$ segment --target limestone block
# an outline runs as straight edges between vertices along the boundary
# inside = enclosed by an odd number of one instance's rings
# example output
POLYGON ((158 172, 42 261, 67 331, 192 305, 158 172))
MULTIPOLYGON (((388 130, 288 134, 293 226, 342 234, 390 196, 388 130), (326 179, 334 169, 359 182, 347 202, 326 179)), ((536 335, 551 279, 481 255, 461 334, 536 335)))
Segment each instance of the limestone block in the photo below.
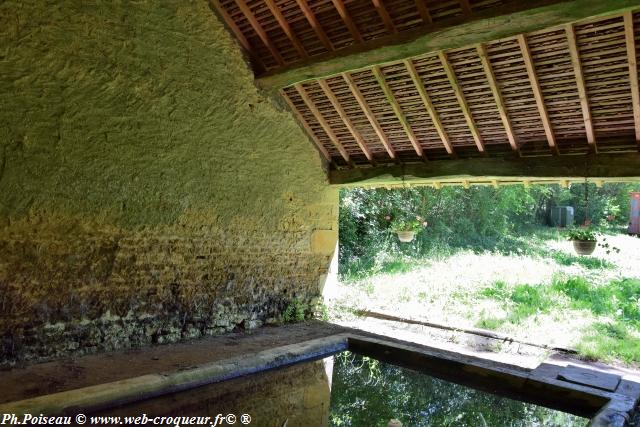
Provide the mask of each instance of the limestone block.
POLYGON ((311 249, 313 253, 329 256, 333 254, 336 248, 337 241, 338 235, 337 231, 333 230, 313 230, 311 237, 311 249))

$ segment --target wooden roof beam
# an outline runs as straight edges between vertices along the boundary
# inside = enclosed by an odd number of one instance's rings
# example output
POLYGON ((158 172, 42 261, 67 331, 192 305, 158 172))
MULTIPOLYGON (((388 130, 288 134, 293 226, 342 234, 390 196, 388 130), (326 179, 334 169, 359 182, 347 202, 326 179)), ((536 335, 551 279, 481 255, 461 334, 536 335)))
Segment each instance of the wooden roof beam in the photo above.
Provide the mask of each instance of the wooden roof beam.
POLYGON ((373 66, 372 71, 378 83, 382 89, 395 114, 405 131, 417 155, 425 161, 428 160, 427 159, 419 142, 400 106, 394 96, 386 81, 381 69, 379 66, 373 66))
POLYGON ((281 12, 278 6, 274 0, 265 0, 268 7, 283 31, 291 42, 298 53, 302 59, 307 58, 308 54, 294 32, 292 30, 288 22, 281 12))
POLYGON ((415 0, 416 6, 419 12, 424 25, 431 24, 433 21, 429 10, 427 4, 426 6, 425 0, 415 0))
POLYGON ((469 0, 461 0, 459 1, 463 14, 466 16, 470 16, 472 12, 471 6, 469 0))
POLYGON ((580 55, 576 37, 573 24, 567 24, 565 27, 571 58, 579 96, 585 129, 587 137, 587 141, 593 152, 597 152, 597 147, 588 97, 586 86, 582 69, 580 55))
POLYGON ((306 0, 296 0, 296 2, 302 11, 305 17, 322 43, 325 48, 330 52, 335 50, 332 43, 329 39, 324 30, 319 23, 315 15, 309 6, 306 0))
POLYGON ((293 86, 296 89, 306 105, 310 110, 325 132, 331 141, 337 149, 345 161, 352 167, 353 163, 348 153, 335 134, 330 126, 326 121, 307 93, 302 84, 297 84, 293 86))
POLYGON ((467 103, 463 92, 457 81, 454 69, 449 62, 446 53, 443 51, 439 51, 438 55, 453 90, 466 121, 478 149, 482 154, 486 155, 486 152, 483 140, 478 130, 469 107, 467 103))
POLYGON ((320 79, 318 82, 324 93, 330 101, 332 105, 348 129, 366 157, 372 165, 376 165, 376 162, 369 148, 366 144, 360 133, 353 124, 342 107, 339 101, 329 86, 326 80, 320 79))
POLYGON ((258 21, 244 0, 234 0, 242 12, 249 22, 252 27, 256 32, 261 40, 267 47, 278 63, 278 64, 282 66, 285 64, 283 59, 276 47, 258 21))
POLYGON ((210 4, 221 14, 224 20, 227 25, 232 31, 238 40, 245 50, 249 52, 251 51, 248 41, 235 22, 228 13, 222 5, 219 0, 210 0, 210 4))
POLYGON ((422 100, 429 115, 448 154, 456 159, 457 156, 446 132, 441 122, 439 115, 436 110, 417 71, 411 59, 406 59, 404 63, 422 100))
POLYGON ((394 23, 384 5, 383 0, 372 0, 373 4, 384 24, 388 32, 393 33, 397 33, 397 29, 395 27, 394 23))
POLYGON ((397 161, 397 157, 395 151, 376 118, 369 106, 364 97, 351 76, 347 73, 343 73, 342 76, 346 82, 352 94, 357 101, 382 144, 391 158, 397 161))
POLYGON ((542 122, 547 140, 548 143, 551 149, 554 154, 559 154, 557 146, 548 113, 547 112, 541 88, 540 87, 535 68, 525 35, 519 34, 517 38, 524 61, 527 72, 534 96, 542 122))
POLYGON ((640 181, 640 155, 636 152, 624 154, 594 154, 567 156, 519 157, 513 153, 505 157, 499 157, 434 160, 427 163, 413 163, 379 168, 362 168, 335 170, 328 172, 331 185, 350 186, 372 185, 370 186, 415 184, 438 182, 461 181, 465 180, 490 182, 494 180, 501 182, 525 181, 534 182, 542 180, 562 181, 579 180, 583 182, 587 173, 594 182, 598 180, 615 181, 640 181))
MULTIPOLYGON (((314 56, 314 61, 309 61, 281 70, 273 70, 257 78, 257 84, 263 89, 272 90, 290 86, 301 81, 322 78, 371 67, 372 65, 404 60, 406 58, 440 50, 462 48, 514 36, 524 32, 532 32, 606 14, 622 14, 625 10, 638 9, 638 2, 626 0, 609 0, 605 1, 583 0, 528 0, 509 2, 499 6, 474 11, 472 17, 457 16, 390 35, 335 51, 314 56)), ((305 0, 296 0, 299 4, 305 0)))
POLYGON ((356 43, 363 43, 363 39, 345 6, 343 0, 332 0, 332 2, 348 29, 351 35, 356 43))
POLYGON ((491 90, 509 142, 513 151, 519 152, 519 148, 513 128, 500 90, 484 44, 480 43, 475 47, 480 58, 484 71, 486 77, 491 90))
POLYGON ((624 13, 624 19, 625 35, 629 68, 629 77, 632 97, 636 142, 640 145, 640 91, 638 81, 638 72, 634 31, 633 14, 632 10, 624 13))
POLYGON ((318 139, 311 128, 309 124, 300 112, 296 107, 283 89, 279 90, 281 95, 287 103, 294 114, 300 123, 304 128, 318 150, 329 163, 333 163, 330 155, 326 149, 318 139))

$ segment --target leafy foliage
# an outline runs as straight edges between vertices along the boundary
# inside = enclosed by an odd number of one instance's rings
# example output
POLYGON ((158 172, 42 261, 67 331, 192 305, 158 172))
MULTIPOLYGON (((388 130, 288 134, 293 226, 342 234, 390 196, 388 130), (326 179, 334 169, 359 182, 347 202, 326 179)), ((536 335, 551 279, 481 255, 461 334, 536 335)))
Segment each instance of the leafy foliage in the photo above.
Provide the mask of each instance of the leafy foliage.
POLYGON ((297 299, 291 302, 286 308, 283 313, 283 320, 285 323, 296 322, 300 322, 305 320, 306 314, 308 310, 308 305, 297 299))
POLYGON ((629 192, 636 188, 631 184, 607 184, 598 189, 594 184, 574 184, 569 189, 555 185, 526 187, 518 185, 495 188, 487 186, 475 186, 467 189, 455 186, 438 190, 428 187, 415 187, 398 190, 376 189, 371 190, 355 189, 341 191, 339 216, 340 244, 340 273, 343 277, 356 278, 386 270, 388 265, 399 261, 411 263, 410 259, 424 259, 435 254, 446 255, 459 249, 486 250, 508 253, 523 250, 522 235, 533 228, 549 224, 551 207, 569 205, 574 207, 576 224, 582 224, 588 217, 598 230, 603 231, 626 224, 629 213, 629 192), (423 228, 416 223, 415 227, 422 230, 411 243, 400 245, 390 226, 393 221, 408 221, 418 216, 429 224, 423 228), (588 187, 588 206, 584 197, 588 187))
POLYGON ((595 230, 589 227, 581 227, 577 228, 571 228, 566 231, 565 234, 568 240, 589 241, 597 241, 597 236, 595 230))

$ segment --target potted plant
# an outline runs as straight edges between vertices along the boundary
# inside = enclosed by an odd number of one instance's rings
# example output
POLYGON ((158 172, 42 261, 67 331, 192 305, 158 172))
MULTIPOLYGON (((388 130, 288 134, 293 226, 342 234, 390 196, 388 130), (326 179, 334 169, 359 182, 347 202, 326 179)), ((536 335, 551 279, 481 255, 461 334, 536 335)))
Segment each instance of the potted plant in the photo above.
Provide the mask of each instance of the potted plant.
POLYGON ((410 242, 414 240, 416 234, 429 224, 422 217, 418 216, 407 218, 396 218, 392 219, 390 215, 386 215, 385 219, 390 222, 390 230, 396 233, 400 242, 410 242))
POLYGON ((573 242, 574 249, 578 255, 591 255, 595 250, 597 243, 597 237, 595 231, 589 227, 583 227, 579 228, 570 229, 566 232, 567 238, 573 242))

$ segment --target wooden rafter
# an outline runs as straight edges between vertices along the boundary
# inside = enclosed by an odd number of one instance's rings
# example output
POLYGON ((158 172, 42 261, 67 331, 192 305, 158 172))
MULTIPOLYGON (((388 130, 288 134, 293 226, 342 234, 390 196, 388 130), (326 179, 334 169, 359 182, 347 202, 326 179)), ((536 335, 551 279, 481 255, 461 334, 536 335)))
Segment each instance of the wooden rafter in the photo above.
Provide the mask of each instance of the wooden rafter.
POLYGON ((597 151, 596 141, 589 103, 584 76, 582 70, 580 55, 575 33, 572 23, 565 26, 570 54, 579 96, 587 140, 594 151, 597 151))
POLYGON ((300 123, 304 128, 316 147, 327 161, 330 163, 332 162, 331 157, 327 150, 317 138, 306 120, 302 115, 283 89, 279 90, 281 95, 287 103, 294 114, 300 123))
POLYGON ((537 76, 527 41, 525 35, 521 34, 517 36, 517 38, 524 61, 527 73, 542 122, 547 140, 548 143, 554 154, 558 154, 558 150, 548 113, 546 109, 542 92, 537 76))
POLYGON ((625 35, 629 70, 629 77, 631 89, 636 140, 640 145, 640 91, 638 81, 638 72, 635 41, 633 17, 633 11, 629 11, 624 14, 625 35))
POLYGON ((395 160, 396 159, 396 155, 395 151, 381 127, 379 123, 362 94, 352 77, 348 73, 343 73, 342 76, 350 89, 351 93, 357 101, 360 107, 379 138, 381 143, 385 148, 390 157, 395 160))
POLYGON ((391 33, 397 33, 397 30, 382 0, 372 0, 373 4, 384 24, 387 30, 391 33))
POLYGON ((453 69, 444 51, 439 51, 438 56, 443 66, 448 79, 454 92, 458 102, 478 149, 481 153, 486 154, 484 143, 479 131, 478 130, 462 90, 457 81, 457 78, 453 69))
POLYGON ((431 15, 427 6, 425 2, 427 0, 415 0, 416 6, 420 14, 423 24, 431 24, 433 21, 431 15))
POLYGON ((332 42, 329 39, 324 30, 319 23, 315 15, 309 6, 306 0, 296 0, 296 2, 302 11, 305 17, 324 46, 328 51, 333 51, 334 49, 332 42))
POLYGON ((370 150, 366 144, 359 131, 355 127, 349 118, 338 100, 326 81, 321 79, 318 82, 324 93, 330 101, 332 105, 356 141, 358 145, 369 161, 371 163, 375 165, 375 161, 370 150))
POLYGON ((278 6, 274 0, 265 0, 268 7, 285 34, 291 42, 302 59, 303 58, 309 57, 303 46, 296 35, 292 30, 286 18, 282 14, 278 6))
POLYGON ((460 0, 460 5, 463 12, 463 14, 468 16, 471 15, 472 11, 471 6, 469 0, 460 0))
POLYGON ((343 158, 348 164, 352 165, 352 161, 348 153, 335 134, 333 130, 324 118, 314 103, 308 95, 302 84, 296 84, 294 86, 306 105, 312 113, 323 129, 331 141, 340 153, 343 158))
POLYGON ((345 6, 343 0, 332 0, 332 2, 342 19, 356 43, 363 43, 363 39, 345 6))
POLYGON ((404 63, 420 96, 429 115, 448 154, 449 154, 453 157, 457 157, 449 138, 441 122, 439 115, 435 109, 435 108, 413 63, 409 58, 404 63))
POLYGON ((508 139, 513 151, 519 151, 518 145, 512 125, 500 90, 484 44, 479 44, 475 47, 480 58, 486 78, 491 90, 508 139))
POLYGON ((280 66, 284 65, 284 61, 278 50, 252 12, 244 0, 235 0, 238 6, 252 27, 256 32, 261 40, 267 47, 280 66))
POLYGON ((219 0, 209 0, 213 6, 222 16, 224 20, 228 26, 232 31, 242 46, 249 52, 251 52, 250 46, 246 38, 233 19, 226 10, 221 4, 219 0))
POLYGON ((395 114, 405 131, 418 156, 424 160, 427 160, 422 148, 413 130, 391 90, 388 85, 382 72, 379 66, 373 66, 372 71, 378 83, 382 89, 395 114))

